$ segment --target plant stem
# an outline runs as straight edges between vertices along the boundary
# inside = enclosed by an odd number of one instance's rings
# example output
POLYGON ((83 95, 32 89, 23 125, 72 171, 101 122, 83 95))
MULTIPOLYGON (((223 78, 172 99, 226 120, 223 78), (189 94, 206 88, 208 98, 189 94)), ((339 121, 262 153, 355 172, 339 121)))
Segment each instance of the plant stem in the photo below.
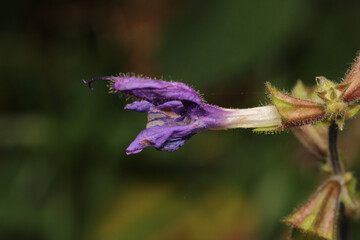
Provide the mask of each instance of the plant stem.
POLYGON ((338 126, 334 120, 329 127, 329 148, 330 160, 334 176, 335 175, 344 172, 342 165, 340 162, 338 152, 337 144, 338 126))
MULTIPOLYGON (((334 120, 329 127, 329 148, 330 160, 334 176, 335 175, 344 173, 344 170, 342 165, 339 159, 337 144, 338 126, 334 120)), ((349 218, 346 216, 345 211, 345 207, 343 203, 340 203, 339 216, 339 240, 348 240, 350 239, 349 224, 349 218)))
POLYGON ((343 203, 342 204, 341 202, 339 212, 340 210, 339 219, 339 240, 349 240, 351 239, 350 232, 350 219, 346 216, 345 211, 345 207, 343 203))

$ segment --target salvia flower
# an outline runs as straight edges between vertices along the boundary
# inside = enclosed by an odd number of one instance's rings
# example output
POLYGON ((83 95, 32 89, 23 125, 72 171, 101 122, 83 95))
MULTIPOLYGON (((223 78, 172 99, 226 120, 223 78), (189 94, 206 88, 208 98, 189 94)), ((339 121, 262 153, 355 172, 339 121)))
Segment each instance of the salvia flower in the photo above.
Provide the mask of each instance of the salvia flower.
POLYGON ((157 150, 172 152, 179 148, 197 132, 207 129, 251 128, 270 127, 279 127, 281 124, 280 116, 274 106, 267 106, 245 109, 231 109, 223 108, 205 103, 199 94, 192 88, 183 83, 149 79, 132 76, 121 76, 117 77, 102 77, 83 82, 91 87, 91 83, 98 80, 108 80, 111 82, 110 87, 110 91, 123 93, 141 99, 130 104, 126 105, 125 109, 140 112, 148 112, 148 118, 146 129, 140 132, 139 134, 126 150, 127 154, 139 153, 144 148, 154 146, 157 150))
POLYGON ((300 81, 291 94, 284 93, 275 88, 269 83, 267 83, 267 87, 270 93, 270 97, 280 114, 282 119, 282 127, 271 129, 258 129, 258 131, 267 130, 280 130, 293 127, 297 127, 309 124, 320 123, 327 125, 334 121, 339 127, 341 131, 343 129, 344 121, 354 116, 360 109, 360 105, 354 103, 360 98, 360 54, 354 64, 342 83, 337 84, 329 80, 322 76, 316 78, 317 82, 317 86, 313 88, 307 88, 300 81))

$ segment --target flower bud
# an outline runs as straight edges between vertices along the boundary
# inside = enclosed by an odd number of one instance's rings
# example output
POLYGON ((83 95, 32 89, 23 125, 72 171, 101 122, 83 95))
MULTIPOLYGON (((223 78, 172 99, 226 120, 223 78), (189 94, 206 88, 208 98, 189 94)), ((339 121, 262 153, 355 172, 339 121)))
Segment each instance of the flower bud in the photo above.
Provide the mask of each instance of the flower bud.
POLYGON ((301 80, 298 80, 295 86, 292 90, 291 95, 294 97, 306 100, 322 103, 322 100, 319 98, 317 93, 316 93, 318 86, 308 87, 303 84, 301 80))
POLYGON ((264 131, 278 130, 312 124, 319 122, 328 126, 331 122, 335 121, 341 131, 344 125, 345 120, 352 117, 360 110, 360 106, 345 101, 344 95, 351 84, 347 82, 336 84, 322 76, 316 77, 317 86, 310 88, 303 85, 301 81, 298 81, 292 92, 292 95, 284 93, 278 90, 269 83, 266 83, 270 93, 270 97, 280 114, 282 119, 282 126, 276 129, 265 129, 264 131))
POLYGON ((351 102, 359 99, 360 95, 360 56, 359 54, 355 62, 346 77, 344 81, 344 83, 350 84, 349 85, 349 87, 345 90, 344 95, 343 97, 345 102, 351 102))
POLYGON ((323 238, 328 240, 332 240, 336 239, 336 233, 335 224, 337 215, 337 211, 339 206, 339 199, 341 191, 341 186, 340 182, 334 179, 331 179, 324 184, 306 204, 301 207, 292 214, 285 219, 284 218, 284 222, 302 230, 323 238))
POLYGON ((320 126, 306 125, 307 126, 302 126, 297 128, 293 128, 293 131, 295 135, 300 141, 312 154, 321 159, 326 159, 328 156, 328 128, 324 126, 320 126))

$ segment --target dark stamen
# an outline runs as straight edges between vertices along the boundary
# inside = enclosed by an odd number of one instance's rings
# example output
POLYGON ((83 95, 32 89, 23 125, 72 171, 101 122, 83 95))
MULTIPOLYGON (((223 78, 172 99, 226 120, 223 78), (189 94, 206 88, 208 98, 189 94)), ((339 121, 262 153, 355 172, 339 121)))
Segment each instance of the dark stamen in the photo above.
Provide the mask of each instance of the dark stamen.
POLYGON ((99 78, 90 79, 92 80, 88 81, 83 80, 84 83, 88 85, 91 90, 93 90, 93 88, 91 86, 92 83, 98 80, 111 80, 112 77, 97 77, 99 78))

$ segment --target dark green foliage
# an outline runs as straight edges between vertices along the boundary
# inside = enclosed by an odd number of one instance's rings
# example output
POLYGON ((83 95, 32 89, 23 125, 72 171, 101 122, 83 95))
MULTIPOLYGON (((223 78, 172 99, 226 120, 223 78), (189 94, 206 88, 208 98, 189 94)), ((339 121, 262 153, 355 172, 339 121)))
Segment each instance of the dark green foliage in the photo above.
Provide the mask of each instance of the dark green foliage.
MULTIPOLYGON (((184 82, 199 89, 209 103, 229 107, 254 107, 266 102, 264 81, 270 81, 278 87, 290 89, 300 77, 309 85, 314 83, 313 76, 324 75, 331 79, 340 79, 360 47, 360 23, 358 16, 360 5, 357 1, 235 1, 158 1, 148 4, 142 0, 97 2, 6 1, 1 8, 0 59, 0 239, 72 240, 87 239, 155 240, 182 239, 276 239, 283 233, 284 227, 279 220, 288 214, 312 192, 321 180, 317 177, 317 163, 296 140, 291 134, 264 135, 252 134, 250 130, 208 131, 197 135, 177 153, 164 153, 149 148, 134 156, 125 156, 125 149, 143 127, 145 120, 143 115, 122 110, 127 100, 107 93, 106 84, 98 83, 93 92, 82 83, 82 79, 128 72, 184 82)), ((358 148, 353 148, 353 155, 346 161, 354 165, 358 148)))

